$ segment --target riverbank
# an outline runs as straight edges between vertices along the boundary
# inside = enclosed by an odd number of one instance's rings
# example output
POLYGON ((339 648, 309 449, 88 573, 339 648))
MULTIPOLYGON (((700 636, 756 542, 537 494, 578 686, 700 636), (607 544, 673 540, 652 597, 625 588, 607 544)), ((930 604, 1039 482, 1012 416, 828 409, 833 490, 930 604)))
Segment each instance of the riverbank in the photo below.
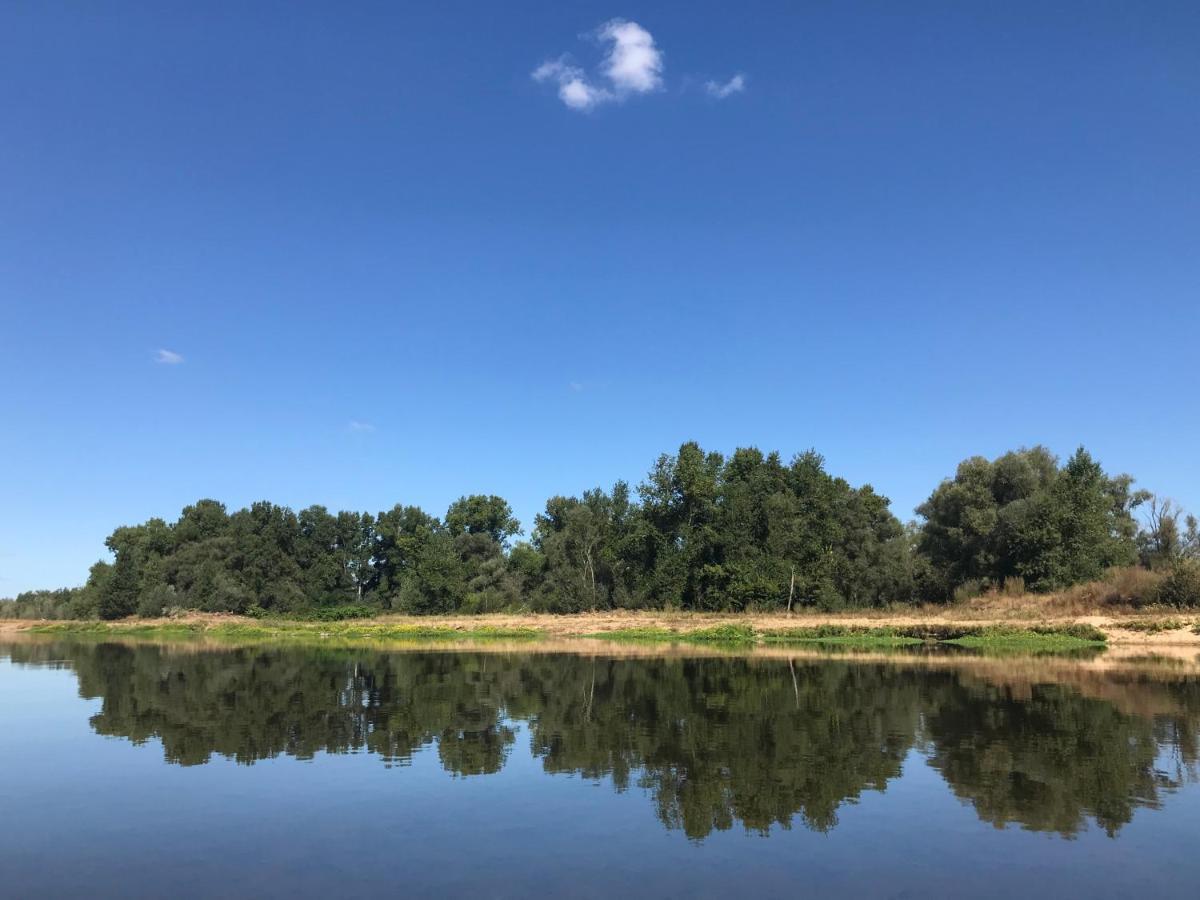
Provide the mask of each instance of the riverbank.
POLYGON ((0 633, 22 632, 157 638, 207 637, 216 639, 345 641, 488 640, 595 639, 614 642, 718 644, 729 645, 827 644, 883 647, 943 643, 986 649, 1070 650, 1079 647, 1121 646, 1126 647, 1200 649, 1200 616, 1164 612, 1127 615, 1028 618, 964 615, 962 610, 948 609, 943 611, 899 614, 885 611, 837 614, 721 614, 619 611, 570 615, 500 614, 470 616, 391 616, 336 622, 313 622, 198 614, 166 619, 133 619, 110 622, 47 622, 14 620, 0 621, 0 633))

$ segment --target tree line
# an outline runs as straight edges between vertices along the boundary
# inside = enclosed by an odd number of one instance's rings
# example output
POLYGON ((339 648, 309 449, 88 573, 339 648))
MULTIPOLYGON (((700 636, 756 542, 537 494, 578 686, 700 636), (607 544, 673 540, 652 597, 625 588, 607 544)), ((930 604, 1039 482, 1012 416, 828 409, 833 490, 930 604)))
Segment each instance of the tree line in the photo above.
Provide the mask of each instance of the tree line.
POLYGON ((719 611, 862 608, 905 603, 948 602, 992 590, 1049 592, 1100 578, 1116 567, 1139 566, 1160 575, 1137 601, 1200 605, 1200 539, 1195 518, 1135 487, 1130 475, 1108 475, 1082 446, 1063 464, 1043 446, 966 460, 916 510, 919 519, 904 526, 870 484, 857 487, 827 472, 822 456, 811 450, 784 462, 782 455, 745 447, 725 456, 690 442, 659 458, 635 491, 624 481, 575 496, 551 496, 525 541, 508 501, 496 495, 470 495, 455 500, 441 517, 402 503, 376 514, 311 507, 299 511, 264 501, 231 512, 210 498, 186 507, 173 524, 159 518, 116 529, 105 542, 113 561, 97 561, 82 588, 27 592, 0 604, 0 615, 49 618, 156 616, 177 609, 262 615, 488 612, 506 610, 558 612, 629 608, 719 611))

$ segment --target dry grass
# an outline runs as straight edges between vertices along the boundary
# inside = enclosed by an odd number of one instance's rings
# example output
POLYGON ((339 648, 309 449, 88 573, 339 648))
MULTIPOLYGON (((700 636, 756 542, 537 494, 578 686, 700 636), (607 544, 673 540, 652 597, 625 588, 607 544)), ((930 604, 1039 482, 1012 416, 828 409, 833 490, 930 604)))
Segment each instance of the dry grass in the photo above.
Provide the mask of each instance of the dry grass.
POLYGON ((1014 593, 1005 585, 1006 590, 989 592, 948 608, 974 615, 1010 619, 1024 619, 1032 617, 1074 617, 1090 615, 1126 615, 1145 608, 1165 576, 1139 567, 1113 568, 1100 580, 1077 585, 1062 591, 1048 594, 1014 593))

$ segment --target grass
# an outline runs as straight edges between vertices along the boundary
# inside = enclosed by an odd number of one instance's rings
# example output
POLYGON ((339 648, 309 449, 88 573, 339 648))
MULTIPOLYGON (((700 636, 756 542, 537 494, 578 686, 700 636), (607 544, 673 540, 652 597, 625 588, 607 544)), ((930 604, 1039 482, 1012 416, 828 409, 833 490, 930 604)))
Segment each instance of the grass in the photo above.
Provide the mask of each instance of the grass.
POLYGON ((694 630, 684 633, 685 640, 697 643, 741 644, 752 644, 757 642, 757 634, 753 626, 729 623, 694 630))
POLYGON ((632 627, 582 635, 583 637, 623 642, 669 642, 681 640, 682 633, 671 629, 659 627, 632 627))
POLYGON ((32 633, 83 635, 115 635, 179 637, 200 635, 209 629, 204 623, 187 622, 173 623, 119 624, 103 621, 68 621, 41 624, 33 626, 28 629, 32 633))
POLYGON ((944 643, 984 651, 1058 652, 1101 647, 1105 646, 1107 639, 1104 633, 1089 625, 1069 625, 1065 626, 1036 626, 1024 628, 1012 628, 1001 626, 991 626, 971 630, 960 636, 946 639, 944 643))
POLYGON ((535 640, 543 635, 537 628, 484 626, 466 629, 441 626, 403 625, 355 621, 305 622, 261 620, 255 622, 185 623, 120 624, 105 622, 46 624, 30 630, 41 633, 177 638, 182 637, 206 637, 237 640, 318 640, 336 639, 348 641, 535 640))
POLYGON ((763 642, 770 644, 811 643, 862 647, 898 647, 919 645, 927 642, 925 637, 910 633, 912 629, 901 629, 886 627, 824 625, 813 627, 764 632, 761 635, 763 642))
POLYGON ((1014 580, 1000 587, 984 590, 982 584, 966 585, 957 593, 955 607, 964 615, 985 615, 996 618, 1026 619, 1047 616, 1063 617, 1119 612, 1156 606, 1166 574, 1136 566, 1111 568, 1099 579, 1049 593, 1022 592, 1024 584, 1014 580))
POLYGON ((827 625, 810 628, 764 633, 763 638, 766 642, 779 644, 812 642, 873 647, 891 647, 924 644, 945 644, 983 650, 1026 650, 1032 652, 1071 650, 1102 646, 1106 643, 1106 636, 1098 629, 1085 625, 1010 627, 998 626, 922 625, 877 628, 827 625))
POLYGON ((1112 626, 1120 629, 1150 634, 1154 634, 1169 631, 1180 630, 1188 626, 1189 622, 1179 619, 1170 618, 1166 619, 1157 619, 1133 620, 1122 622, 1115 622, 1112 626))
MULTIPOLYGON (((831 624, 775 630, 758 630, 748 624, 726 623, 692 630, 677 630, 656 626, 633 627, 579 636, 615 641, 655 643, 685 643, 738 648, 758 645, 812 644, 875 648, 944 644, 994 651, 1065 651, 1105 645, 1105 634, 1087 625, 1009 627, 935 624, 875 627, 831 624)), ((539 628, 484 625, 473 627, 454 627, 449 625, 375 622, 359 620, 315 622, 262 619, 241 621, 123 622, 77 622, 47 623, 30 629, 41 633, 89 636, 119 636, 171 639, 198 637, 226 640, 263 641, 358 642, 533 640, 546 636, 539 628)), ((1158 623, 1147 619, 1134 627, 1167 629, 1186 626, 1177 620, 1158 623)))
POLYGON ((590 638, 625 642, 668 643, 677 642, 728 645, 742 645, 758 643, 758 635, 750 625, 724 624, 715 626, 687 631, 680 631, 659 627, 635 627, 583 635, 590 638))
POLYGON ((722 625, 693 631, 676 631, 665 628, 632 628, 594 634, 589 637, 618 641, 651 642, 683 642, 734 645, 768 644, 779 645, 808 643, 873 648, 900 647, 939 644, 947 644, 981 650, 1042 652, 1067 651, 1105 646, 1105 634, 1090 625, 1034 626, 1029 627, 932 625, 886 627, 827 625, 780 630, 758 631, 746 625, 722 625))
POLYGON ((252 618, 263 620, 271 620, 329 622, 359 619, 371 619, 377 615, 378 610, 367 605, 340 605, 342 606, 323 607, 301 612, 295 612, 284 615, 266 612, 257 607, 247 611, 246 615, 252 618))

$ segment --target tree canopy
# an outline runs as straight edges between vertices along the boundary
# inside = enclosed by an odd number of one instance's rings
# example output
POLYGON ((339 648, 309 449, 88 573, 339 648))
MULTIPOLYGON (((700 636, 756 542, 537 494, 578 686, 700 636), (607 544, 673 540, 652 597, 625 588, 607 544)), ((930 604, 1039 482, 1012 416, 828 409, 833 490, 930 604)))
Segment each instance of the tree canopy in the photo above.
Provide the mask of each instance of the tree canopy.
POLYGON ((1190 559, 1200 553, 1195 522, 1168 501, 1152 501, 1147 526, 1140 529, 1134 511, 1150 497, 1126 475, 1109 475, 1081 446, 1063 465, 1044 447, 1016 450, 992 460, 970 457, 916 509, 920 520, 904 527, 872 485, 855 486, 829 473, 821 456, 811 449, 785 461, 779 453, 741 447, 727 456, 689 442, 659 457, 635 489, 625 482, 548 499, 525 541, 509 502, 497 495, 474 494, 457 498, 441 517, 402 503, 377 513, 329 510, 316 504, 298 512, 263 500, 232 512, 216 500, 204 499, 184 508, 174 523, 157 518, 114 530, 105 543, 113 559, 95 564, 83 589, 31 592, 0 604, 0 615, 117 618, 182 609, 250 614, 361 613, 390 610, 421 614, 510 610, 565 612, 619 608, 657 608, 714 611, 873 607, 898 603, 941 601, 1015 581, 1033 591, 1047 591, 1099 577, 1109 567, 1135 564, 1169 569, 1180 605, 1200 601, 1200 577, 1190 559))
POLYGON ((932 564, 931 593, 945 598, 957 587, 969 582, 998 585, 1008 578, 1020 578, 1031 590, 1044 591, 1098 578, 1108 567, 1133 564, 1137 559, 1138 526, 1132 511, 1150 495, 1132 489, 1132 478, 1126 475, 1108 476, 1082 446, 1063 465, 1043 446, 1006 453, 992 462, 976 456, 960 463, 954 478, 943 482, 916 511, 924 520, 915 549, 932 564))

